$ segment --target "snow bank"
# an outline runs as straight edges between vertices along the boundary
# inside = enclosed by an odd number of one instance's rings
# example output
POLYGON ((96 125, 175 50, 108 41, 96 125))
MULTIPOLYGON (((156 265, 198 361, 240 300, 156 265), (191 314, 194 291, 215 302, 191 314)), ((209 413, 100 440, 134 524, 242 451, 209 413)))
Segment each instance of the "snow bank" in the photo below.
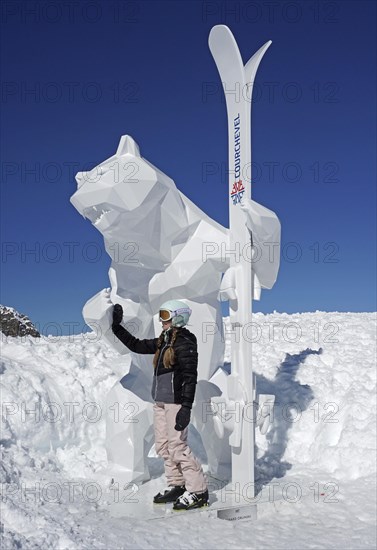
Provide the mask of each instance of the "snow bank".
MULTIPOLYGON (((368 548, 374 545, 373 511, 365 510, 375 470, 376 412, 375 373, 375 315, 370 313, 317 313, 254 315, 252 331, 254 362, 258 391, 277 395, 273 426, 265 438, 258 436, 257 476, 263 485, 274 479, 296 479, 306 483, 332 481, 343 487, 339 507, 304 505, 299 511, 293 507, 279 516, 237 528, 219 520, 204 521, 201 536, 193 535, 194 517, 181 517, 179 526, 171 525, 160 534, 147 523, 109 518, 102 501, 100 472, 106 465, 104 404, 107 393, 126 371, 127 356, 121 357, 104 342, 92 340, 90 334, 58 338, 2 337, 2 451, 1 481, 4 495, 2 518, 4 523, 3 548, 42 548, 192 548, 213 547, 217 539, 214 530, 221 529, 221 536, 216 543, 231 548, 251 547, 308 548, 368 548), (356 524, 357 534, 349 547, 350 532, 345 533, 345 517, 353 532, 356 524), (351 495, 353 508, 344 508, 344 494, 351 495), (329 529, 333 530, 331 542, 321 534, 329 529), (290 526, 288 532, 284 527, 286 520, 290 526)), ((229 319, 224 319, 227 336, 226 361, 229 361, 229 319)))
MULTIPOLYGON (((262 387, 276 395, 275 420, 288 430, 285 450, 281 458, 293 465, 293 472, 311 469, 322 470, 338 480, 355 479, 375 473, 376 462, 376 316, 372 313, 329 313, 318 312, 292 315, 282 314, 256 314, 254 318, 259 330, 255 330, 254 352, 256 357, 253 368, 262 387), (264 378, 270 379, 267 385, 264 378)), ((268 439, 269 444, 273 443, 271 435, 280 436, 275 429, 268 439)))

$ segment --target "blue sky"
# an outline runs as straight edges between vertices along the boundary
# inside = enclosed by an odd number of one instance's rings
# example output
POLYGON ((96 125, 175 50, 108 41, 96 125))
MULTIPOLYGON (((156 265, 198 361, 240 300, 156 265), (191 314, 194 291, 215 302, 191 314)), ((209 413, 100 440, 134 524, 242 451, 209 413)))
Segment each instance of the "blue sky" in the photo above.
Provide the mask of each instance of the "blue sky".
POLYGON ((44 333, 66 333, 75 324, 75 332, 83 331, 82 307, 88 299, 109 284, 107 272, 110 264, 100 233, 74 209, 69 200, 76 188, 74 173, 93 167, 115 153, 121 135, 130 134, 139 144, 142 155, 174 179, 179 189, 217 221, 228 225, 228 183, 222 173, 227 153, 226 112, 217 70, 207 45, 210 28, 221 23, 230 26, 245 62, 267 39, 273 41, 259 68, 252 111, 253 198, 278 213, 282 226, 282 249, 281 268, 275 288, 262 294, 262 300, 253 304, 254 311, 376 311, 376 182, 375 151, 376 47, 375 1, 314 2, 124 1, 105 2, 85 0, 78 2, 3 2, 2 14, 1 225, 2 247, 1 302, 29 315, 44 333), (210 162, 213 174, 206 172, 210 162))

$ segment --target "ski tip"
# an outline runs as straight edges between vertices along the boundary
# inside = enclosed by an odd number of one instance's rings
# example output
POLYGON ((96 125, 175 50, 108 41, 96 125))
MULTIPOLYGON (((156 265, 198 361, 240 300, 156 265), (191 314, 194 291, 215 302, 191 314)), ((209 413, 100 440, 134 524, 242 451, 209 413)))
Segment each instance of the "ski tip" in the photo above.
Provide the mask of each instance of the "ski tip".
POLYGON ((215 25, 211 30, 209 34, 209 43, 215 39, 219 37, 227 35, 233 37, 233 35, 230 29, 225 25, 219 24, 221 25, 215 25))
POLYGON ((247 82, 253 82, 259 65, 264 55, 273 41, 269 40, 259 48, 255 54, 249 59, 245 66, 245 70, 246 78, 247 82))
POLYGON ((226 31, 231 32, 228 26, 221 24, 213 26, 210 32, 210 34, 213 32, 222 32, 226 31))
POLYGON ((256 53, 255 56, 263 56, 272 43, 271 39, 270 41, 269 39, 267 42, 262 45, 256 53))

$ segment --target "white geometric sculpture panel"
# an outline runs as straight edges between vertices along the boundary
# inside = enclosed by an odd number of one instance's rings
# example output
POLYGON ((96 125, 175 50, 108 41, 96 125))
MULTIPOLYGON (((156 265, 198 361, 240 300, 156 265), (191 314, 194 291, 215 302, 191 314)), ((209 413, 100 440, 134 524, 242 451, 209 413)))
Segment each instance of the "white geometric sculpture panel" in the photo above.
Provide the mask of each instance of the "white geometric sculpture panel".
MULTIPOLYGON (((138 146, 130 136, 122 136, 116 154, 87 173, 78 173, 76 177, 78 188, 70 199, 75 208, 103 234, 106 249, 112 260, 109 274, 111 289, 103 289, 85 304, 83 313, 86 323, 105 338, 120 354, 129 354, 132 358, 126 378, 113 389, 107 403, 121 402, 120 409, 134 403, 140 418, 148 408, 150 420, 152 400, 144 390, 144 402, 136 394, 138 387, 151 386, 153 372, 151 357, 131 353, 113 334, 111 329, 113 304, 120 303, 124 311, 123 323, 137 338, 151 338, 161 333, 161 327, 157 314, 160 304, 169 299, 183 299, 192 309, 189 328, 197 336, 199 357, 198 384, 193 413, 192 422, 201 435, 208 458, 208 467, 216 475, 230 459, 229 444, 216 436, 209 405, 210 398, 221 393, 217 385, 210 383, 215 372, 223 366, 224 340, 221 309, 219 299, 222 275, 229 268, 229 255, 223 252, 229 250, 229 231, 210 218, 178 190, 173 181, 140 155, 138 146), (129 386, 132 378, 132 391, 129 386)), ((145 460, 148 450, 147 445, 130 446, 124 442, 149 440, 150 422, 122 423, 112 427, 108 417, 107 446, 109 462, 129 472, 128 480, 146 479, 145 460)), ((254 235, 268 210, 251 200, 245 204, 245 222, 254 235)), ((278 238, 275 226, 270 235, 265 233, 258 239, 278 238)))

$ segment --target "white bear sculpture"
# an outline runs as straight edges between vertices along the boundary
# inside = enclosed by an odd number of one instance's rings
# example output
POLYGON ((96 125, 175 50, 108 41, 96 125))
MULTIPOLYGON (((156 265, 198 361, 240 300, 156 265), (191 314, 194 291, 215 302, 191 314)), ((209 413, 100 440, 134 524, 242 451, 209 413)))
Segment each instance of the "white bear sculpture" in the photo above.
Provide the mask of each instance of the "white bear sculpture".
MULTIPOLYGON (((116 154, 87 173, 79 172, 76 176, 78 188, 70 199, 75 208, 103 234, 106 250, 112 260, 109 275, 111 288, 100 291, 84 305, 83 314, 85 321, 124 357, 125 377, 110 390, 107 401, 107 429, 106 448, 110 467, 128 481, 146 481, 150 476, 146 459, 153 442, 152 398, 150 394, 153 372, 151 357, 132 353, 111 333, 112 305, 118 303, 122 305, 124 312, 123 324, 138 338, 151 338, 160 335, 161 325, 157 316, 160 304, 171 299, 184 300, 192 310, 189 328, 197 336, 199 358, 197 391, 191 420, 201 437, 208 461, 208 469, 214 476, 223 476, 230 463, 230 449, 228 441, 219 438, 214 428, 210 399, 225 393, 227 371, 223 369, 224 339, 220 299, 228 296, 231 289, 222 287, 222 276, 229 267, 229 231, 210 218, 178 190, 173 180, 141 156, 137 145, 129 135, 121 138, 116 154)), ((254 297, 259 298, 260 288, 270 288, 274 284, 279 266, 279 256, 270 258, 274 243, 280 242, 280 225, 274 213, 251 200, 244 199, 245 222, 249 228, 253 245, 249 251, 256 260, 250 267, 254 273, 254 297)))

